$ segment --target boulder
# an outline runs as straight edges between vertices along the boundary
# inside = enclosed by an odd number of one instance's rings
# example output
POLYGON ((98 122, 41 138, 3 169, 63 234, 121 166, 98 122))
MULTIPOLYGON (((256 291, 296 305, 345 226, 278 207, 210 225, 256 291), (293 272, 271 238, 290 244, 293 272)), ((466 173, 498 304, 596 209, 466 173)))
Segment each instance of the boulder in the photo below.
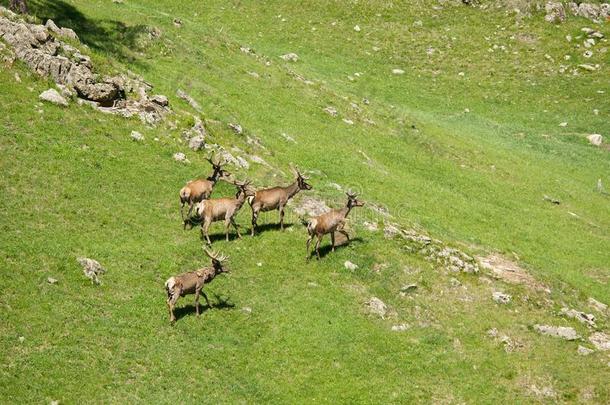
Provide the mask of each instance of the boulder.
POLYGON ((154 96, 150 97, 150 101, 159 105, 163 107, 167 107, 169 105, 169 101, 167 97, 163 95, 152 95, 154 96))
POLYGON ((595 327, 595 317, 593 314, 589 314, 565 307, 561 309, 561 314, 570 318, 575 319, 582 323, 584 323, 592 327, 595 327))
POLYGON ((588 141, 593 145, 595 146, 599 146, 602 144, 603 140, 603 139, 602 135, 598 134, 592 134, 588 136, 587 137, 588 141))
POLYGON ((555 337, 570 341, 579 339, 580 337, 575 330, 571 327, 567 327, 543 325, 536 324, 534 327, 535 330, 544 335, 555 337))
POLYGON ((597 349, 602 351, 606 351, 610 350, 610 336, 602 332, 595 332, 589 336, 589 340, 597 349))
POLYGON ((197 135, 189 139, 189 148, 194 151, 198 151, 203 149, 205 145, 205 137, 202 135, 197 135))
POLYGON ((57 90, 53 89, 49 89, 39 94, 39 99, 54 104, 62 106, 68 106, 68 102, 57 90))
POLYGON ((77 260, 81 265, 83 269, 85 276, 89 278, 93 282, 96 284, 100 284, 99 276, 105 273, 106 271, 99 262, 93 259, 82 257, 78 257, 77 260))
POLYGON ((559 23, 564 22, 566 17, 565 10, 561 2, 547 2, 545 6, 545 10, 546 14, 545 17, 545 21, 552 23, 559 23))
POLYGON ((385 303, 378 298, 376 297, 371 297, 366 303, 370 313, 380 316, 383 319, 387 312, 387 307, 385 303))

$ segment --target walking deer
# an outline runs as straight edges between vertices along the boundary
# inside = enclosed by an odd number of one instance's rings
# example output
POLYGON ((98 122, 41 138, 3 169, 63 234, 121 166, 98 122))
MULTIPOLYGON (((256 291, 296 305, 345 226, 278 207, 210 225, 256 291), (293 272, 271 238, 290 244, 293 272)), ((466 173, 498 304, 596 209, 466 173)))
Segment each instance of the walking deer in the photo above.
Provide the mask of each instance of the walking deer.
POLYGON ((284 209, 288 201, 301 190, 311 190, 312 186, 305 181, 309 179, 304 176, 295 168, 293 170, 296 176, 295 181, 290 185, 283 187, 280 186, 256 191, 253 197, 249 198, 249 203, 252 209, 252 222, 251 235, 254 236, 259 212, 264 212, 274 210, 279 210, 280 218, 280 229, 284 230, 284 209))
POLYGON ((237 187, 237 192, 235 198, 221 198, 204 200, 199 203, 197 207, 197 213, 202 220, 201 227, 202 238, 204 236, 208 244, 211 244, 208 231, 211 223, 217 221, 224 220, 226 240, 229 241, 229 225, 232 224, 236 230, 238 238, 242 238, 238 226, 235 221, 235 217, 243 205, 247 197, 253 196, 255 194, 249 187, 250 182, 236 182, 232 183, 237 187))
POLYGON ((305 223, 309 236, 307 243, 307 254, 306 259, 309 260, 310 256, 310 244, 314 237, 317 237, 315 248, 317 259, 320 259, 319 247, 322 239, 325 234, 330 233, 331 237, 331 248, 334 253, 335 247, 335 231, 343 234, 349 242, 349 234, 344 230, 345 222, 347 216, 353 207, 360 207, 364 205, 364 202, 357 200, 357 195, 349 192, 346 194, 348 198, 346 205, 340 209, 335 209, 310 219, 305 223))
POLYGON ((209 300, 203 289, 204 284, 208 284, 219 274, 224 273, 228 273, 229 269, 222 264, 229 258, 223 255, 219 257, 219 253, 213 253, 204 248, 204 252, 212 260, 212 266, 181 274, 170 278, 166 281, 165 286, 167 294, 167 304, 170 316, 170 322, 174 323, 176 319, 174 313, 175 304, 179 298, 186 295, 195 294, 195 305, 197 317, 200 315, 199 306, 199 299, 200 293, 205 299, 208 307, 211 307, 209 300))
POLYGON ((213 174, 206 179, 198 179, 190 181, 180 190, 181 214, 185 229, 195 204, 209 198, 216 183, 221 179, 227 179, 230 175, 229 173, 222 169, 222 167, 226 162, 220 162, 209 158, 207 159, 213 167, 213 174), (183 212, 185 204, 189 204, 189 208, 186 220, 183 212))

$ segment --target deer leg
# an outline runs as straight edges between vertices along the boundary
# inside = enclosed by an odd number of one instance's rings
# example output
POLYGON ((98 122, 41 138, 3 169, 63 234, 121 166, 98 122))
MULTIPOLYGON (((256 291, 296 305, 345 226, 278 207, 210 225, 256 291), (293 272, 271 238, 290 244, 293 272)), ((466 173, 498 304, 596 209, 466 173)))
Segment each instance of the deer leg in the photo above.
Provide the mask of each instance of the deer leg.
POLYGON ((310 257, 310 244, 314 236, 315 235, 310 235, 307 241, 306 245, 307 249, 306 260, 309 261, 310 257))
POLYGON ((347 239, 348 243, 350 240, 349 234, 345 231, 346 230, 341 229, 337 231, 344 235, 347 239))
POLYGON ((208 245, 211 245, 211 241, 209 237, 209 227, 211 223, 211 220, 205 219, 203 223, 202 224, 202 230, 201 228, 202 234, 202 240, 205 235, 206 240, 208 245))
POLYGON ((190 218, 192 211, 194 207, 194 203, 193 201, 189 201, 189 209, 187 214, 187 218, 190 218))
POLYGON ((335 250, 335 233, 333 232, 330 233, 331 241, 331 251, 334 252, 335 250))
POLYGON ((172 296, 168 297, 167 301, 166 302, 168 307, 170 318, 170 323, 175 323, 176 319, 174 313, 175 301, 176 303, 177 298, 174 298, 173 294, 172 296))
POLYGON ((196 289, 195 296, 195 303, 196 313, 198 317, 200 315, 199 306, 199 300, 201 289, 196 289))
POLYGON ((212 307, 209 301, 208 297, 205 293, 203 289, 201 289, 201 293, 205 299, 206 301, 206 303, 209 309, 210 308, 212 307))
POLYGON ((226 218, 224 222, 225 229, 225 233, 226 241, 229 241, 229 232, 230 218, 226 218))
POLYGON ((180 212, 181 214, 182 219, 184 222, 184 208, 185 202, 181 200, 180 212))
POLYGON ((280 221, 280 228, 283 232, 284 228, 284 209, 285 205, 284 207, 283 205, 279 207, 280 221))
POLYGON ((251 223, 252 227, 251 228, 251 236, 254 236, 255 234, 255 229, 257 225, 258 211, 253 207, 252 207, 252 218, 251 223))
POLYGON ((319 261, 320 257, 319 249, 321 242, 323 235, 318 235, 317 240, 315 247, 317 258, 319 261))
POLYGON ((239 225, 236 223, 234 218, 232 217, 230 220, 232 225, 233 225, 237 233, 237 237, 240 239, 241 239, 241 235, 239 231, 239 225))

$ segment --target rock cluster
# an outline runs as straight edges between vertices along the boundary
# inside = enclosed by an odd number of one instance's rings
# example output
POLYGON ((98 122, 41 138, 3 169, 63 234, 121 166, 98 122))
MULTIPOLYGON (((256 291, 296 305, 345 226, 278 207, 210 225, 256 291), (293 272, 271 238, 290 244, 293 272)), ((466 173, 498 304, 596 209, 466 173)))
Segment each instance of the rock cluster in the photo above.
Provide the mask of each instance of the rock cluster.
POLYGON ((67 39, 73 43, 78 41, 78 36, 71 29, 58 27, 52 20, 48 20, 45 25, 30 24, 2 8, 0 12, 0 38, 12 48, 16 57, 23 62, 38 75, 51 78, 55 83, 75 92, 79 98, 90 101, 96 106, 105 106, 106 112, 114 112, 126 116, 138 115, 144 121, 151 124, 159 121, 167 110, 167 99, 159 96, 148 99, 147 93, 152 87, 140 78, 121 75, 110 77, 102 77, 94 71, 91 59, 74 46, 63 40, 67 39), (126 93, 136 93, 140 100, 126 100, 126 93))
MULTIPOLYGON (((575 2, 571 2, 567 4, 567 8, 572 15, 582 17, 598 23, 607 19, 610 15, 610 4, 608 3, 599 4, 585 3, 583 2, 579 4, 575 2)), ((545 19, 547 22, 556 23, 565 22, 567 14, 563 2, 550 1, 545 4, 545 19)))
POLYGON ((78 257, 77 260, 82 267, 84 272, 85 276, 92 280, 96 285, 101 283, 98 277, 106 272, 99 262, 93 259, 82 257, 78 257))

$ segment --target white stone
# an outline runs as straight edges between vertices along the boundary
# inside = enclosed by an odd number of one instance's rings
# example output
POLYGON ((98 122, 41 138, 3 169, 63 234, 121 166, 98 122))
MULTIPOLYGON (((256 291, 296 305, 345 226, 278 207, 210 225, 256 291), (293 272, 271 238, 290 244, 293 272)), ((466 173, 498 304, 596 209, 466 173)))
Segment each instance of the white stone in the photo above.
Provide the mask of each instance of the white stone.
POLYGON ((588 136, 587 137, 588 141, 593 145, 598 146, 602 145, 603 139, 602 135, 598 134, 592 134, 588 136))
POLYGON ((592 349, 590 349, 581 345, 579 345, 577 351, 578 354, 584 356, 586 356, 594 352, 594 350, 592 349))
POLYGON ((492 297, 495 302, 501 304, 506 304, 510 302, 511 300, 511 296, 502 292, 496 291, 497 292, 493 292, 492 297))
POLYGON ((353 27, 354 31, 359 32, 361 31, 361 29, 359 25, 356 25, 353 27))
POLYGON ((589 340, 597 349, 602 351, 606 351, 610 350, 610 336, 602 332, 596 332, 589 336, 589 340))
POLYGON ((405 73, 406 72, 402 69, 396 68, 392 70, 392 74, 399 75, 401 75, 405 73))
POLYGON ((57 90, 53 89, 48 89, 39 95, 39 99, 48 102, 58 105, 63 106, 68 106, 68 102, 57 90))
POLYGON ((297 54, 295 53, 286 53, 288 54, 281 55, 280 58, 286 61, 297 62, 299 58, 297 54))
POLYGON ((355 264, 348 260, 344 262, 344 267, 349 270, 353 271, 357 269, 359 266, 355 264))
POLYGON ((576 331, 571 327, 558 327, 546 325, 541 325, 537 324, 533 326, 535 330, 544 335, 561 338, 567 340, 575 340, 580 338, 576 331))
POLYGON ((142 134, 136 131, 132 131, 130 136, 132 140, 139 142, 144 141, 145 138, 144 137, 142 134))

